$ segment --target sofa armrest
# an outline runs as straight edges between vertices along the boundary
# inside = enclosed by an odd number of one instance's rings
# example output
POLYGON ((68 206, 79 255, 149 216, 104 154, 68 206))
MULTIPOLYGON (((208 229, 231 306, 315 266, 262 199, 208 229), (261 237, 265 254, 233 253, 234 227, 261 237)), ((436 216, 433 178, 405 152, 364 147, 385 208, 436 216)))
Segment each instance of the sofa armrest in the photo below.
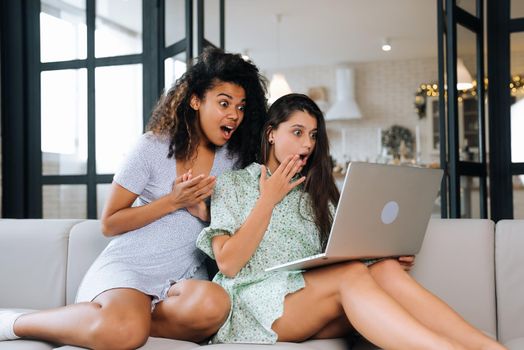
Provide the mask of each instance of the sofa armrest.
POLYGON ((421 284, 442 299, 470 323, 493 337, 496 337, 496 310, 494 264, 494 224, 491 220, 469 219, 432 219, 429 224, 421 251, 417 256, 412 274, 421 284))
POLYGON ((40 309, 56 307, 65 305, 65 293, 68 241, 70 229, 81 220, 3 219, 0 222, 0 279, 2 287, 0 289, 0 308, 21 308, 40 309))

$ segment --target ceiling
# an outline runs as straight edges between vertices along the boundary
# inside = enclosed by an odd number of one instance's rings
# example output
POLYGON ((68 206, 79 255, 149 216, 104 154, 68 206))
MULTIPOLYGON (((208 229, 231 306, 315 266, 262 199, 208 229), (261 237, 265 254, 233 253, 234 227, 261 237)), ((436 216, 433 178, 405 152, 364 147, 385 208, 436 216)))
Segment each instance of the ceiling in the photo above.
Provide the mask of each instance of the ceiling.
POLYGON ((250 0, 226 0, 226 47, 229 51, 246 52, 260 66, 266 68, 281 68, 295 66, 320 65, 329 65, 344 62, 359 62, 385 60, 401 60, 437 56, 436 36, 436 0, 266 0, 262 1, 250 0), (382 43, 387 37, 391 42, 392 50, 388 52, 381 51, 382 43), (279 26, 275 18, 275 14, 281 14, 282 18, 279 26), (280 36, 280 51, 276 38, 280 36))
MULTIPOLYGON (((227 51, 246 53, 262 70, 315 65, 330 65, 338 63, 437 58, 437 45, 436 0, 225 0, 225 42, 227 51), (380 49, 384 39, 389 39, 393 49, 387 53, 380 49), (281 15, 280 25, 276 20, 276 14, 281 15)), ((141 0, 97 0, 97 13, 132 32, 141 34, 141 0)), ((173 38, 172 43, 184 37, 184 0, 166 0, 166 38, 173 38)), ((205 38, 218 45, 219 38, 218 11, 219 0, 205 0, 205 38)), ((473 55, 475 51, 474 35, 467 30, 458 28, 458 56, 473 55)), ((524 0, 511 0, 512 17, 524 17, 524 0)), ((512 51, 524 51, 524 34, 512 35, 512 51)), ((458 5, 474 14, 476 0, 457 0, 458 5)), ((47 3, 67 3, 76 6, 84 0, 43 0, 47 3)))
MULTIPOLYGON (((437 57, 437 0, 225 0, 225 43, 227 51, 247 53, 256 64, 263 69, 273 69, 313 65, 328 65, 351 62, 362 62, 392 60, 404 60, 437 57), (392 50, 388 52, 381 51, 382 42, 387 38, 391 42, 392 50), (280 25, 275 19, 277 14, 281 15, 280 25)), ((205 0, 205 37, 218 44, 218 0, 205 0)), ((474 55, 476 50, 475 37, 473 33, 459 25, 458 34, 458 56, 474 55)), ((524 17, 524 0, 511 0, 511 12, 513 18, 524 17)), ((511 51, 524 51, 524 34, 514 34, 511 40, 511 51)), ((458 5, 473 15, 476 11, 476 0, 457 0, 458 5)))

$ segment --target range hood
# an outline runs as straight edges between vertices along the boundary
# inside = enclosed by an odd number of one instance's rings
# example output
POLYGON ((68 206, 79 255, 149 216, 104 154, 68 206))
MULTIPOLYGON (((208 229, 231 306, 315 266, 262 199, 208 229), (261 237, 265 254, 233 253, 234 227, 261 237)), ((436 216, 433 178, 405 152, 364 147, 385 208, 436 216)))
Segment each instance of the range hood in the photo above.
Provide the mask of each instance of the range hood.
POLYGON ((326 114, 326 120, 342 120, 357 119, 361 118, 361 113, 354 96, 354 71, 352 68, 345 66, 341 66, 336 68, 336 101, 328 111, 326 114))

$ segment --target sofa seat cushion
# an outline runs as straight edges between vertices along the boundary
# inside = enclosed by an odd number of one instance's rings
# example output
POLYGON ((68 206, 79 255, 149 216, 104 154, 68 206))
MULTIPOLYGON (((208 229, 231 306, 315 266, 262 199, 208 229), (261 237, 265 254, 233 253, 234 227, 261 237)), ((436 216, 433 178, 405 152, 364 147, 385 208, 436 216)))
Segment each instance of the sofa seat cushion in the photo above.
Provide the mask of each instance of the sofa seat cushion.
MULTIPOLYGON (((244 344, 222 344, 204 345, 202 346, 191 342, 150 337, 145 345, 139 349, 144 350, 187 350, 199 348, 213 350, 261 350, 265 348, 273 350, 286 350, 290 349, 303 350, 346 350, 350 348, 350 344, 348 340, 342 338, 332 339, 306 341, 302 343, 280 342, 274 345, 244 344)), ((82 350, 82 348, 71 346, 64 346, 57 348, 54 350, 82 350)), ((49 348, 41 348, 45 349, 49 348)))
POLYGON ((524 349, 524 337, 520 337, 522 338, 516 338, 503 343, 504 347, 505 345, 508 349, 509 350, 520 350, 524 349))
POLYGON ((273 345, 247 344, 216 344, 203 346, 205 349, 214 350, 260 350, 264 349, 273 350, 294 350, 292 349, 301 350, 345 350, 350 349, 350 342, 343 338, 332 339, 312 340, 299 343, 285 342, 278 342, 273 345))
MULTIPOLYGON (((176 340, 162 338, 150 337, 145 345, 138 349, 145 350, 187 350, 201 348, 198 344, 186 341, 176 340)), ((86 349, 78 347, 72 346, 62 346, 54 349, 57 350, 84 350, 86 349)))
POLYGON ((49 343, 41 341, 31 340, 13 340, 9 341, 4 341, 0 342, 0 350, 50 350, 54 349, 56 345, 49 343))

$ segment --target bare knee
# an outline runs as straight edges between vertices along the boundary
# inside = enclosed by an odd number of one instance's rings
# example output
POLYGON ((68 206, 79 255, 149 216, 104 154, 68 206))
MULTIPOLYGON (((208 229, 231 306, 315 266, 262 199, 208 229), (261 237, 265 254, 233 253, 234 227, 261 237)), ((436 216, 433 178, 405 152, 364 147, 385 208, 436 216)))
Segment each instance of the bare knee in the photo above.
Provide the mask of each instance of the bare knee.
POLYGON ((99 317, 93 323, 89 333, 91 340, 95 342, 95 348, 106 349, 125 350, 138 348, 145 344, 149 336, 150 327, 150 323, 139 317, 135 317, 131 314, 117 313, 111 313, 101 309, 99 317))
POLYGON ((342 270, 342 275, 341 282, 345 284, 345 283, 349 282, 350 283, 355 282, 361 279, 369 278, 370 271, 366 265, 361 262, 357 261, 353 261, 341 264, 342 270))
POLYGON ((171 308, 174 314, 173 317, 183 324, 201 332, 213 334, 217 331, 229 315, 230 307, 230 299, 227 293, 222 287, 215 283, 207 281, 201 281, 189 280, 181 282, 174 291, 176 302, 176 307, 171 308))
POLYGON ((370 268, 370 272, 373 277, 379 284, 393 280, 398 280, 400 276, 409 277, 409 275, 405 272, 397 259, 386 259, 374 264, 370 268))
POLYGON ((366 265, 358 261, 352 261, 348 262, 340 263, 329 268, 329 273, 328 277, 334 281, 333 287, 336 288, 332 291, 337 294, 339 297, 341 293, 350 289, 357 288, 371 280, 369 268, 366 265))
POLYGON ((390 272, 397 271, 403 271, 399 261, 397 259, 393 258, 389 258, 380 261, 372 265, 371 268, 372 271, 386 271, 390 272))

